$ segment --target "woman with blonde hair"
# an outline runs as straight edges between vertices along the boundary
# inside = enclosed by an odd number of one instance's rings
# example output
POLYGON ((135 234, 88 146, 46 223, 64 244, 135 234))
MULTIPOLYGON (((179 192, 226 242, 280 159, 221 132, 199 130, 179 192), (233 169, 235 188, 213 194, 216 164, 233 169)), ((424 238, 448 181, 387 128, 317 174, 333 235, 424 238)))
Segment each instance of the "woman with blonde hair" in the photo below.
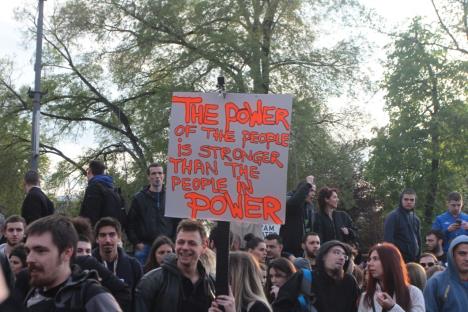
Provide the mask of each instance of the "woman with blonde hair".
POLYGON ((268 302, 262 287, 261 278, 261 270, 258 262, 251 253, 244 252, 231 252, 229 259, 229 282, 231 287, 231 291, 230 295, 221 295, 216 298, 208 312, 221 312, 220 306, 223 306, 225 312, 271 312, 272 310, 268 302))

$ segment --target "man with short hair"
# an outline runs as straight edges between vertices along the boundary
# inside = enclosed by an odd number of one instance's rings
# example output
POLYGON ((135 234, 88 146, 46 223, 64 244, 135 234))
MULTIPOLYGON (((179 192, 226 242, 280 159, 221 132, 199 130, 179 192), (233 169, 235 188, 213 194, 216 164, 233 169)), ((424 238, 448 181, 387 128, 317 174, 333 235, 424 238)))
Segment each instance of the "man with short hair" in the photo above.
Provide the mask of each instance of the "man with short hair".
POLYGON ((305 233, 312 231, 314 222, 315 210, 313 202, 315 196, 316 188, 314 181, 314 176, 310 175, 305 178, 305 181, 301 181, 297 186, 295 191, 288 197, 286 204, 286 211, 285 224, 280 227, 280 235, 283 239, 285 251, 291 253, 296 257, 300 257, 302 255, 301 240, 305 233))
POLYGON ((88 238, 82 235, 81 234, 78 238, 77 247, 76 256, 92 256, 92 245, 88 238))
POLYGON ((446 264, 446 256, 443 249, 443 244, 444 236, 442 232, 437 230, 430 230, 426 236, 426 251, 431 253, 435 255, 436 256, 439 263, 445 266, 446 264))
POLYGON ((77 240, 77 234, 71 222, 66 216, 51 215, 37 220, 27 227, 27 237, 25 245, 28 253, 27 262, 30 278, 30 283, 33 288, 28 294, 25 301, 28 311, 94 311, 122 311, 113 297, 97 281, 97 276, 94 272, 82 271, 76 266, 71 267, 71 263, 74 257, 77 240))
POLYGON ((6 240, 6 243, 0 245, 0 252, 4 254, 8 259, 13 248, 23 242, 24 237, 24 233, 26 225, 24 218, 20 216, 16 215, 12 215, 5 220, 4 229, 3 229, 6 240))
POLYGON ((40 178, 38 173, 34 170, 30 170, 25 174, 24 179, 24 187, 27 194, 23 202, 21 210, 21 214, 28 224, 42 217, 50 215, 54 213, 54 205, 41 189, 40 186, 40 178))
POLYGON ((141 266, 136 259, 127 255, 123 249, 117 246, 121 240, 121 225, 116 219, 109 217, 105 217, 96 222, 95 231, 96 242, 99 247, 93 250, 92 255, 106 267, 110 271, 129 286, 133 293, 136 286, 143 274, 141 266))
POLYGON ((399 200, 399 206, 386 216, 384 224, 384 241, 394 244, 399 250, 402 255, 405 262, 417 262, 421 253, 420 221, 414 211, 416 203, 416 193, 412 188, 407 188, 402 191, 399 200))
POLYGON ((432 229, 441 231, 444 235, 444 252, 447 252, 450 242, 455 238, 460 235, 468 235, 468 215, 462 211, 463 205, 463 198, 459 192, 450 192, 447 197, 447 211, 442 214, 437 216, 432 226, 432 229))
POLYGON ((174 239, 175 235, 175 231, 177 224, 180 220, 176 218, 165 217, 165 208, 164 169, 161 164, 151 163, 147 169, 147 177, 149 185, 144 187, 141 191, 134 195, 128 215, 127 237, 133 245, 135 252, 135 257, 139 260, 141 264, 145 263, 152 243, 159 235, 164 235, 174 239))
POLYGON ((207 274, 199 259, 202 254, 207 247, 207 237, 206 232, 203 226, 200 222, 193 220, 182 220, 177 228, 177 234, 175 242, 175 246, 176 256, 171 259, 167 259, 160 268, 154 270, 144 275, 136 289, 136 311, 141 312, 163 312, 167 311, 180 312, 204 312, 208 310, 214 297, 214 281, 212 277, 207 274))
POLYGON ((113 178, 111 176, 104 174, 106 168, 103 162, 98 160, 93 160, 89 162, 89 167, 86 171, 86 175, 88 182, 85 192, 79 215, 89 219, 93 227, 98 220, 104 217, 110 217, 114 218, 120 222, 122 222, 124 218, 124 212, 123 208, 124 204, 120 196, 114 188, 113 178))
POLYGON ((466 311, 468 304, 468 292, 467 288, 468 282, 468 236, 461 235, 452 240, 447 255, 448 265, 446 270, 431 277, 427 282, 424 292, 424 296, 427 312, 439 312, 466 311))
POLYGON ((430 267, 434 267, 433 266, 438 264, 438 261, 435 255, 431 253, 422 253, 420 258, 419 263, 426 271, 427 272, 430 267))
POLYGON ((268 235, 267 235, 264 240, 266 245, 267 251, 267 262, 269 262, 282 256, 283 245, 282 238, 277 234, 273 233, 268 235))
POLYGON ((294 260, 295 266, 299 268, 305 268, 310 270, 315 269, 316 265, 316 256, 320 247, 320 238, 318 234, 314 232, 309 232, 304 235, 304 237, 302 241, 303 257, 299 257, 294 260))

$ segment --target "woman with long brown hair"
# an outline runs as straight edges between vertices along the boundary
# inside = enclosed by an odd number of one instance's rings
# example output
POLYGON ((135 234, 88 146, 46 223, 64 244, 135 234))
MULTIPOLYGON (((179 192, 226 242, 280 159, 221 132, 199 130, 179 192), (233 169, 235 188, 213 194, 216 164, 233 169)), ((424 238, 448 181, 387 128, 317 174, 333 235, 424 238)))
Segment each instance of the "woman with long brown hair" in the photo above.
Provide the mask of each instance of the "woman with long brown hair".
POLYGON ((368 268, 369 276, 365 293, 361 296, 359 307, 359 312, 378 312, 382 311, 403 312, 425 312, 425 307, 423 294, 417 287, 410 285, 407 270, 405 264, 399 251, 393 244, 387 243, 382 243, 374 246, 370 249, 369 254, 368 268))

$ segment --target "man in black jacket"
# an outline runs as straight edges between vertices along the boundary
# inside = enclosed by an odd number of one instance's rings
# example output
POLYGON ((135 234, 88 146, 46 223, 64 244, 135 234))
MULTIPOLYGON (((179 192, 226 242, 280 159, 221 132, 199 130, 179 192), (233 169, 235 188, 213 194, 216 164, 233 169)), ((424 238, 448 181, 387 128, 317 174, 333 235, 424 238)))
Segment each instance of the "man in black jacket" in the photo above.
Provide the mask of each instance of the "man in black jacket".
POLYGON ((135 293, 136 311, 141 312, 164 312, 168 311, 179 312, 206 312, 211 305, 214 295, 214 281, 205 271, 199 259, 204 250, 207 246, 207 238, 205 230, 202 224, 197 221, 191 220, 184 220, 177 226, 177 238, 175 243, 176 257, 177 258, 166 260, 161 267, 145 274, 138 285, 135 293))
POLYGON ((175 232, 179 219, 173 218, 165 217, 165 203, 164 176, 164 169, 161 164, 153 163, 147 169, 147 176, 149 185, 135 195, 132 201, 128 216, 127 235, 130 242, 134 245, 135 257, 139 260, 141 264, 145 263, 152 243, 159 235, 165 235, 174 240, 175 232))
POLYGON ((312 304, 317 311, 324 312, 356 312, 360 292, 359 287, 354 277, 346 272, 352 264, 351 255, 351 251, 348 245, 336 240, 332 240, 322 245, 319 250, 317 257, 317 267, 312 273, 309 284, 311 288, 305 290, 303 286, 308 284, 303 282, 305 272, 301 270, 294 274, 280 289, 277 298, 273 304, 273 310, 276 312, 283 312, 304 311, 300 308, 304 302, 312 304), (304 301, 298 300, 299 296, 303 296, 304 301))
POLYGON ((25 190, 27 194, 23 202, 21 210, 21 215, 25 220, 27 224, 29 224, 34 221, 42 217, 50 215, 54 213, 54 206, 53 204, 40 188, 40 181, 39 174, 35 171, 31 170, 26 173, 24 177, 24 184, 25 190))
POLYGON ((394 244, 399 250, 402 255, 405 262, 418 262, 421 252, 420 220, 415 214, 414 209, 416 202, 416 193, 413 189, 407 188, 400 193, 399 206, 386 216, 384 224, 384 241, 394 244))
POLYGON ((95 312, 106 311, 122 311, 112 295, 97 282, 97 276, 87 271, 82 271, 76 266, 72 267, 71 263, 74 257, 77 240, 77 233, 69 219, 63 216, 52 215, 37 220, 30 225, 27 230, 27 238, 25 246, 28 251, 27 262, 30 279, 30 283, 33 287, 26 297, 25 304, 28 310, 36 312, 45 311, 91 311, 95 312))
POLYGON ((98 220, 104 217, 112 217, 122 223, 123 219, 123 204, 120 197, 115 190, 112 176, 103 174, 106 168, 103 162, 98 160, 92 160, 89 164, 86 175, 88 180, 88 185, 85 191, 84 197, 79 215, 89 219, 92 225, 94 226, 98 220))
POLYGON ((110 217, 106 217, 101 219, 96 223, 95 230, 96 241, 98 245, 97 249, 93 250, 92 255, 106 267, 110 271, 130 287, 132 294, 143 273, 140 263, 134 258, 126 254, 124 250, 118 246, 121 239, 121 227, 118 221, 110 217))
POLYGON ((280 230, 280 236, 282 237, 284 246, 284 251, 291 253, 296 257, 302 256, 302 252, 301 241, 305 233, 312 231, 313 227, 315 210, 313 206, 313 202, 316 190, 316 186, 314 182, 314 176, 311 175, 306 177, 305 181, 300 182, 291 197, 289 197, 286 203, 286 216, 285 223, 280 230))

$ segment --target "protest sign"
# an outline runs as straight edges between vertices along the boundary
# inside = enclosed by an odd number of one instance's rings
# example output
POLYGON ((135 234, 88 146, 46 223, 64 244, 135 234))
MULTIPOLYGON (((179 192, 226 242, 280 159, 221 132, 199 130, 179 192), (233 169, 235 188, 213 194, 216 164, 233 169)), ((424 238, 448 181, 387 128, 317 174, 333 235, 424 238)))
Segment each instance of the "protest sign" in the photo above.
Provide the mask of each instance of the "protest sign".
POLYGON ((292 99, 290 95, 250 94, 238 94, 228 93, 224 95, 217 93, 173 93, 169 139, 166 197, 166 216, 173 217, 249 222, 267 224, 283 224, 285 219, 285 200, 292 99))

